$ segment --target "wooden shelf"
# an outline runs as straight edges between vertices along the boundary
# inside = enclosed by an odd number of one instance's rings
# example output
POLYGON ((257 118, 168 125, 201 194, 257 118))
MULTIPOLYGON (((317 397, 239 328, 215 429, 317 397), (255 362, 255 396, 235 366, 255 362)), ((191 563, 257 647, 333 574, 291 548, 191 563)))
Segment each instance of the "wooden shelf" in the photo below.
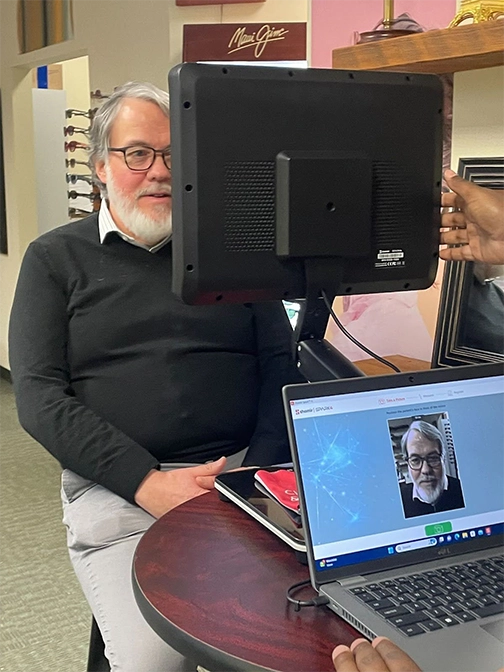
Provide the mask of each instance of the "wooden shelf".
MULTIPOLYGON (((393 355, 391 356, 386 356, 386 359, 394 364, 402 371, 417 371, 430 369, 430 362, 400 355, 393 355)), ((354 364, 368 376, 392 374, 391 368, 374 359, 368 359, 354 362, 354 364)))
POLYGON ((333 68, 337 69, 388 70, 442 74, 504 65, 504 19, 485 22, 426 32, 404 37, 395 37, 333 50, 333 68))

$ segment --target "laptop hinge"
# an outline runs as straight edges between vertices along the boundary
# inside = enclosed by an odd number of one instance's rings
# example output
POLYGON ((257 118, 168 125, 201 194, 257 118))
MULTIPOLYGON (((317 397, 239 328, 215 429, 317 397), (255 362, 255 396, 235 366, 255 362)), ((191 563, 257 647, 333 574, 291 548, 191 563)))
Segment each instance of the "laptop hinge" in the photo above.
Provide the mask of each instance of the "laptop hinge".
POLYGON ((346 578, 342 579, 339 579, 338 582, 342 587, 346 588, 350 588, 361 585, 365 583, 369 580, 362 576, 355 576, 346 578))

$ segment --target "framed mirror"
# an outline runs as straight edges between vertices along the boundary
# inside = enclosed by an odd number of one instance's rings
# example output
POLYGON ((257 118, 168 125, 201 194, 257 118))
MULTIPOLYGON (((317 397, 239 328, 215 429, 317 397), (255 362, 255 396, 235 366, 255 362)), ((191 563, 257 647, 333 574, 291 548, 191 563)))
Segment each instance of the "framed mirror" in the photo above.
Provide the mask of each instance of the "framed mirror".
POLYGON ((43 0, 17 0, 17 27, 19 50, 21 54, 27 53, 41 48, 74 38, 73 21, 73 0, 61 0, 50 2, 43 0))
POLYGON ((0 253, 7 255, 8 251, 7 244, 7 221, 6 214, 5 191, 4 169, 3 152, 2 120, 1 95, 0 92, 0 253))
MULTIPOLYGON (((504 266, 493 266, 472 262, 446 262, 443 279, 433 352, 432 367, 452 366, 504 361, 504 266)), ((457 173, 464 178, 485 187, 495 189, 504 189, 504 157, 495 158, 472 158, 460 159, 457 173)))

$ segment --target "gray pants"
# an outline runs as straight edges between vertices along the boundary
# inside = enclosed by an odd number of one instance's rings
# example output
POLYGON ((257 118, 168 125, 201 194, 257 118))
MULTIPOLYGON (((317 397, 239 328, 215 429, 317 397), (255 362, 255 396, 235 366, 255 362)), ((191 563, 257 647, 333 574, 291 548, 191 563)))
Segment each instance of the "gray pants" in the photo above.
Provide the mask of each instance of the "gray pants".
MULTIPOLYGON (((71 562, 103 637, 106 654, 113 672, 195 672, 196 663, 183 657, 160 638, 149 626, 138 609, 133 593, 131 578, 131 570, 134 552, 137 544, 144 533, 156 520, 151 515, 101 486, 83 478, 68 470, 64 470, 62 476, 63 521, 67 529, 67 540, 71 562)), ((245 450, 227 459, 227 469, 234 468, 240 465, 245 454, 245 450)))

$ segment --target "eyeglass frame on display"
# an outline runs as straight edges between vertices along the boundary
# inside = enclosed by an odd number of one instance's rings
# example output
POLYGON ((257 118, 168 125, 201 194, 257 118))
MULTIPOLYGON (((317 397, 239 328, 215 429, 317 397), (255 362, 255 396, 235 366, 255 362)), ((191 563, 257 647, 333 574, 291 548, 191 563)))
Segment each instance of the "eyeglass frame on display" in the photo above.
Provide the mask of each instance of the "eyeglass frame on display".
POLYGON ((69 184, 74 184, 78 181, 80 180, 85 182, 88 184, 92 185, 93 181, 92 176, 88 175, 78 174, 73 174, 67 173, 66 176, 66 182, 69 184))
POLYGON ((72 190, 67 192, 67 195, 69 199, 75 199, 79 197, 87 198, 92 202, 100 199, 101 197, 99 194, 91 192, 83 193, 85 192, 78 192, 74 190, 72 190))
POLYGON ((89 146, 86 144, 82 143, 73 140, 69 142, 65 142, 65 152, 69 152, 67 151, 73 152, 79 149, 89 150, 89 146))
POLYGON ((72 168, 76 166, 74 165, 81 165, 85 166, 90 167, 89 162, 81 161, 79 161, 73 158, 69 159, 65 159, 65 163, 67 168, 69 167, 72 168))
POLYGON ((98 109, 98 107, 94 108, 91 108, 86 111, 70 108, 65 110, 65 114, 66 118, 70 118, 73 116, 81 116, 92 120, 98 109))
POLYGON ((75 133, 79 133, 83 134, 87 137, 89 137, 89 133, 90 133, 89 129, 85 128, 77 127, 70 125, 64 127, 64 133, 65 137, 74 135, 75 133))
POLYGON ((68 210, 68 216, 71 217, 79 217, 77 218, 86 217, 92 215, 94 211, 88 211, 83 209, 71 207, 69 207, 68 210))

